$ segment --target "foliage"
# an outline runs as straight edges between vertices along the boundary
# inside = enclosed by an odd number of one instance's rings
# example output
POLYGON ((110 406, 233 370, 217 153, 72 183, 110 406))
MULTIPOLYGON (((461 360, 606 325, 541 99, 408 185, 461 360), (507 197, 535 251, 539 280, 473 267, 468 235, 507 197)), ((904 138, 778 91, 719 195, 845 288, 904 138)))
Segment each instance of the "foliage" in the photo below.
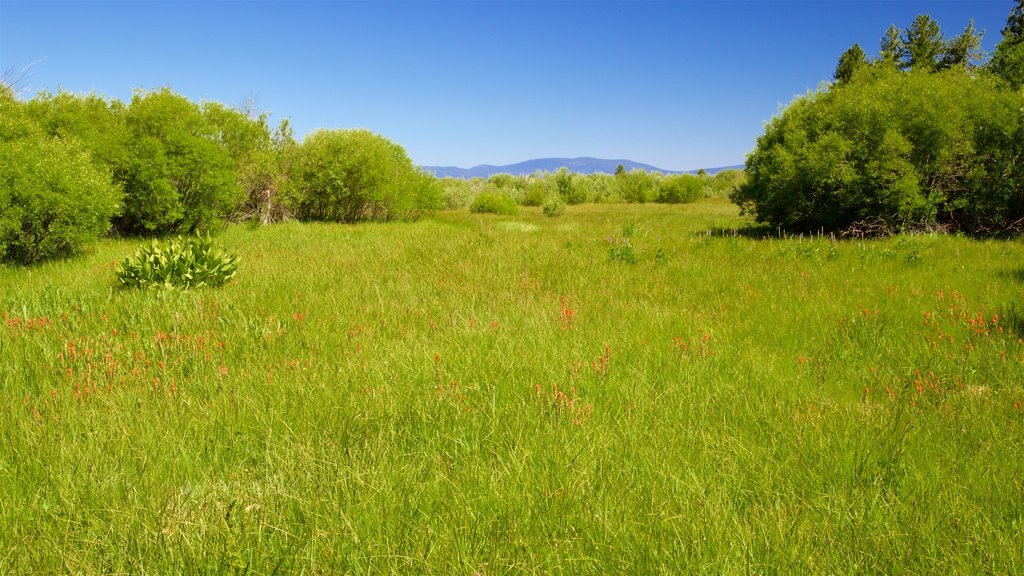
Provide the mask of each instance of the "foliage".
POLYGON ((57 94, 42 92, 24 103, 25 112, 41 127, 45 134, 57 138, 78 140, 88 151, 97 168, 107 174, 112 181, 116 182, 115 174, 127 161, 129 153, 124 104, 118 100, 107 100, 96 94, 78 95, 60 90, 57 94))
POLYGON ((122 288, 179 288, 184 289, 222 286, 235 275, 238 265, 238 257, 216 246, 209 237, 198 236, 185 238, 179 237, 164 241, 153 239, 150 243, 139 248, 134 255, 123 260, 117 267, 115 273, 122 288))
POLYGON ((509 195, 498 192, 486 191, 478 194, 474 199, 470 205, 470 212, 477 213, 487 213, 503 215, 514 215, 518 213, 518 207, 516 203, 509 195))
POLYGON ((635 203, 643 203, 652 201, 655 199, 657 191, 657 185, 655 177, 642 170, 633 170, 628 172, 618 172, 615 176, 619 195, 624 202, 635 203))
POLYGON ((674 204, 679 203, 691 203, 704 197, 704 192, 708 178, 689 174, 679 174, 665 177, 661 180, 656 201, 660 203, 674 204))
POLYGON ((558 217, 564 214, 566 210, 566 202, 560 194, 555 193, 548 196, 548 198, 543 202, 542 211, 545 216, 552 217, 558 217))
POLYGON ((466 208, 469 204, 474 194, 474 187, 471 181, 460 178, 446 177, 438 180, 442 190, 442 200, 444 209, 451 210, 455 210, 466 208))
POLYGON ((747 162, 748 180, 732 197, 761 222, 791 230, 840 229, 862 219, 880 218, 894 226, 934 223, 973 233, 998 233, 1013 225, 1024 213, 1024 125, 1022 96, 1001 90, 997 81, 973 77, 960 68, 937 73, 903 73, 887 68, 873 68, 836 90, 822 91, 797 100, 769 124, 747 162))
POLYGON ((839 83, 845 83, 852 79, 855 72, 868 64, 867 56, 859 44, 855 44, 840 56, 833 78, 839 83))
POLYGON ((50 137, 27 116, 22 105, 8 93, 0 92, 0 260, 28 264, 75 255, 88 243, 102 236, 109 229, 109 221, 120 207, 120 191, 111 183, 108 175, 95 166, 88 152, 78 140, 73 138, 50 137))
POLYGON ((569 205, 581 204, 587 200, 585 190, 577 183, 575 175, 567 170, 564 166, 551 175, 558 195, 569 205))
POLYGON ((135 93, 126 113, 129 155, 116 173, 125 191, 125 211, 114 223, 118 230, 127 234, 158 235, 214 229, 243 202, 244 194, 239 185, 237 169, 227 148, 217 142, 218 130, 204 117, 200 107, 167 88, 150 92, 139 91, 135 93))
POLYGON ((1020 89, 1024 84, 1024 0, 1018 0, 1008 16, 1007 23, 1002 32, 1003 36, 996 48, 990 63, 989 68, 994 74, 1008 82, 1015 89, 1020 89))
POLYGON ((431 176, 421 173, 415 168, 402 147, 383 137, 366 130, 319 130, 309 135, 297 149, 292 170, 288 201, 299 217, 305 220, 339 222, 413 220, 442 207, 443 192, 431 176))
POLYGON ((733 193, 738 187, 742 185, 746 178, 746 174, 743 170, 733 169, 728 169, 716 173, 708 182, 705 195, 709 197, 727 197, 733 193))

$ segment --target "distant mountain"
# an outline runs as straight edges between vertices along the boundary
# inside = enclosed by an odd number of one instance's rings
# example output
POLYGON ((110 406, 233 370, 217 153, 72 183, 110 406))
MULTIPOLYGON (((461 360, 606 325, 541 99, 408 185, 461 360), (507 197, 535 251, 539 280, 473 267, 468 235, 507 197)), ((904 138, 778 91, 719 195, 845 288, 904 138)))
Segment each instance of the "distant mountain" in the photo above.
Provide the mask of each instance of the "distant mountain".
MULTIPOLYGON (((447 166, 423 166, 424 170, 440 177, 472 178, 477 177, 486 178, 494 174, 505 173, 515 175, 529 175, 538 171, 553 172, 563 167, 574 173, 584 174, 601 173, 614 174, 620 164, 628 171, 636 169, 667 174, 680 174, 685 172, 661 169, 650 165, 623 159, 616 160, 582 157, 580 158, 539 158, 513 164, 497 166, 493 165, 479 165, 469 169, 447 166)), ((743 165, 704 169, 710 174, 727 169, 737 168, 742 169, 743 165)))

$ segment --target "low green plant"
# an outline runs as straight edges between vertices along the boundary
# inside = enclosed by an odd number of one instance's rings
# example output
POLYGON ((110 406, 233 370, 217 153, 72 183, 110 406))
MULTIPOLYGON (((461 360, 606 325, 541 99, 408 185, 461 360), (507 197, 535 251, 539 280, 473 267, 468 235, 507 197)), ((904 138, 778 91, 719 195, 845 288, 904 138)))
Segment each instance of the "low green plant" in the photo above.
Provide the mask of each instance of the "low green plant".
POLYGON ((514 215, 518 213, 518 206, 512 198, 504 194, 489 192, 480 192, 470 205, 470 211, 474 213, 489 213, 503 215, 514 215))
POLYGON ((563 215, 566 209, 566 203, 560 194, 550 194, 541 207, 544 215, 550 217, 557 217, 563 215))
POLYGON ((239 264, 237 256, 215 246, 210 238, 200 236, 184 238, 179 237, 167 241, 153 240, 150 244, 140 247, 133 256, 127 258, 118 265, 116 273, 120 285, 125 288, 193 288, 221 286, 233 277, 239 264))
POLYGON ((628 237, 616 238, 610 240, 608 253, 610 261, 617 262, 621 262, 629 264, 635 264, 638 260, 636 252, 628 237))

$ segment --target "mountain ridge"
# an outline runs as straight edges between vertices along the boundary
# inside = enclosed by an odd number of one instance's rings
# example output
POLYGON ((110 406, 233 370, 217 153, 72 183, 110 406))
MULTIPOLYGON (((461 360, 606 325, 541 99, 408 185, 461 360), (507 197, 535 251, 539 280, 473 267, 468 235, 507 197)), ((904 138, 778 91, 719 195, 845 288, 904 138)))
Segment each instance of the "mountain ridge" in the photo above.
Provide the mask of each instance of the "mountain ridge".
MULTIPOLYGON (((486 178, 495 174, 504 173, 520 176, 530 175, 538 171, 553 172, 563 167, 574 173, 583 174, 603 173, 614 174, 620 164, 627 171, 636 169, 667 174, 697 173, 697 170, 686 171, 668 170, 643 163, 625 159, 605 159, 590 157, 564 158, 557 157, 531 159, 513 164, 499 165, 483 164, 468 168, 449 166, 423 166, 422 169, 438 177, 473 178, 477 177, 486 178)), ((728 169, 743 169, 743 164, 703 169, 709 174, 728 169)))

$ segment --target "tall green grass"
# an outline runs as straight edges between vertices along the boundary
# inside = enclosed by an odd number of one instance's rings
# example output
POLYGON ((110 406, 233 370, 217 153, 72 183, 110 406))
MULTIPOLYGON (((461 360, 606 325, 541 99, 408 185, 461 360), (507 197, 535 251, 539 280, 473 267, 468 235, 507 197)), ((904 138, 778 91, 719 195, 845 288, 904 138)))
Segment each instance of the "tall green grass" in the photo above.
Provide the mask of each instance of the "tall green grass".
POLYGON ((1019 573, 1024 571, 1024 342, 1024 244, 935 236, 834 242, 826 238, 753 239, 726 232, 742 224, 731 205, 713 200, 684 206, 576 206, 554 221, 533 207, 512 218, 449 212, 416 224, 285 225, 254 229, 235 227, 217 239, 242 260, 236 279, 224 289, 146 293, 116 289, 113 266, 136 249, 135 243, 106 241, 85 258, 31 268, 0 268, 0 442, 0 573, 423 573, 427 574, 788 573, 1019 573), (611 256, 610 246, 631 246, 635 263, 611 256))

